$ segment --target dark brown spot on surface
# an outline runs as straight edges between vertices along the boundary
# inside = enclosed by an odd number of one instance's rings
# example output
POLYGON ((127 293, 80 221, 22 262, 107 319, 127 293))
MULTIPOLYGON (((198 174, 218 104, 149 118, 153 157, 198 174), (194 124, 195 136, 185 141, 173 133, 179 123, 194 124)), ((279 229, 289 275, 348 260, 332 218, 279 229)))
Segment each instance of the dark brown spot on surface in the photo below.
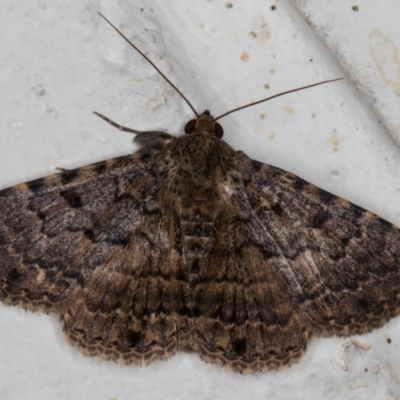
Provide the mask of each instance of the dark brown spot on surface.
POLYGON ((240 57, 242 61, 247 62, 249 59, 249 54, 245 52, 243 52, 240 57))

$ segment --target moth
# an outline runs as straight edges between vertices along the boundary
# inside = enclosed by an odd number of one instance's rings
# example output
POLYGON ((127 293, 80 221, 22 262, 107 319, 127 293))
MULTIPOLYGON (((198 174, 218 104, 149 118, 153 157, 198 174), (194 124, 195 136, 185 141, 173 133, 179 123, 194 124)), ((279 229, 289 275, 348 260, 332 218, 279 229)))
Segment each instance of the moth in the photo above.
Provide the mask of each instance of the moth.
POLYGON ((0 298, 6 304, 57 314, 67 339, 86 355, 100 356, 122 364, 135 363, 143 365, 159 359, 167 360, 177 351, 197 352, 203 360, 245 373, 281 368, 299 359, 312 337, 361 334, 381 326, 400 312, 400 232, 397 227, 361 208, 312 185, 291 173, 250 159, 242 152, 233 150, 222 138, 223 129, 208 111, 198 115, 192 106, 197 117, 186 125, 184 135, 176 137, 163 132, 140 132, 122 127, 101 116, 120 129, 135 133, 135 141, 141 148, 134 154, 105 161, 25 183, 0 191, 0 298))

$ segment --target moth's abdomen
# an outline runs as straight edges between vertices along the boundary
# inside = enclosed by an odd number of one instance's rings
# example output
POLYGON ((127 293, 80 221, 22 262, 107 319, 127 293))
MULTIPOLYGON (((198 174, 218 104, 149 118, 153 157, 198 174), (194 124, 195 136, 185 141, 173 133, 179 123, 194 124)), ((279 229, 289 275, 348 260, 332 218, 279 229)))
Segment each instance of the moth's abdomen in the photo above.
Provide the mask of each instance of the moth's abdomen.
POLYGON ((191 282, 197 277, 200 271, 202 261, 209 248, 211 237, 212 239, 214 228, 214 216, 209 212, 203 203, 203 207, 199 208, 184 209, 181 218, 182 233, 184 245, 184 255, 191 282))
POLYGON ((169 195, 168 202, 174 202, 178 211, 181 228, 185 263, 191 282, 195 281, 201 270, 203 260, 211 246, 211 242, 215 236, 215 222, 224 203, 226 189, 223 183, 230 181, 236 167, 234 150, 228 145, 213 135, 203 132, 180 137, 172 146, 170 152, 171 162, 168 183, 169 195))

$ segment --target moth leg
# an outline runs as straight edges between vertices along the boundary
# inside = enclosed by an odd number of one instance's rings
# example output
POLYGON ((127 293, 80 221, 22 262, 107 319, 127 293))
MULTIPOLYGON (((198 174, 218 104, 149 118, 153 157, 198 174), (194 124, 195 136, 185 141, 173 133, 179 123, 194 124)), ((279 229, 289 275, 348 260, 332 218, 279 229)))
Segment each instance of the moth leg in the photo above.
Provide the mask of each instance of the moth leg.
POLYGON ((129 128, 128 128, 118 124, 107 117, 106 117, 103 115, 94 111, 92 112, 107 122, 111 125, 117 128, 121 131, 137 134, 142 132, 129 128))
POLYGON ((121 131, 132 133, 138 135, 134 138, 134 142, 138 144, 142 147, 153 148, 161 150, 166 144, 170 143, 171 139, 175 141, 174 137, 165 132, 159 131, 139 131, 128 128, 120 125, 99 113, 93 111, 93 113, 121 131))
POLYGON ((70 170, 62 167, 57 167, 56 165, 55 169, 61 172, 65 172, 70 170))

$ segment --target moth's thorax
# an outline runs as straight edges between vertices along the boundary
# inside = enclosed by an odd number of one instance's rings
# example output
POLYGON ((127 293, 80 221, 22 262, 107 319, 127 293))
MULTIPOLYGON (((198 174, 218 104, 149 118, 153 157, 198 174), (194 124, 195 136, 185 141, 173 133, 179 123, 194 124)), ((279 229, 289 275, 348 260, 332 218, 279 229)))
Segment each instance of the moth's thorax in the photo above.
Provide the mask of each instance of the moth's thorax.
POLYGON ((215 200, 221 184, 229 180, 236 170, 236 155, 233 149, 227 144, 213 135, 205 132, 199 132, 180 137, 171 148, 171 162, 170 185, 171 189, 175 191, 184 199, 190 202, 195 201, 208 201, 215 200))

